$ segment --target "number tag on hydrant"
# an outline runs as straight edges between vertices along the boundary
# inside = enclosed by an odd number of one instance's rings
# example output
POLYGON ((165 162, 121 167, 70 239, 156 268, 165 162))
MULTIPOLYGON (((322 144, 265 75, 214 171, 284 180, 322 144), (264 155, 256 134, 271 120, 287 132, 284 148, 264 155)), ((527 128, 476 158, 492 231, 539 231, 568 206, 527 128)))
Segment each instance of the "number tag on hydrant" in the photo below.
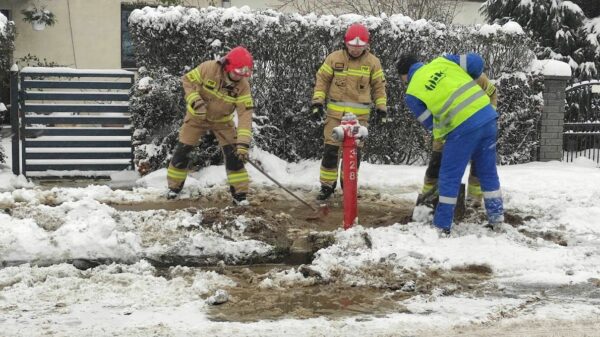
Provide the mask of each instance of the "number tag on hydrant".
POLYGON ((358 223, 357 196, 358 166, 358 154, 357 150, 358 142, 363 141, 368 135, 368 131, 366 127, 360 125, 354 114, 348 114, 343 117, 340 126, 333 128, 332 138, 338 142, 342 142, 343 152, 342 162, 343 180, 344 229, 348 229, 358 223))

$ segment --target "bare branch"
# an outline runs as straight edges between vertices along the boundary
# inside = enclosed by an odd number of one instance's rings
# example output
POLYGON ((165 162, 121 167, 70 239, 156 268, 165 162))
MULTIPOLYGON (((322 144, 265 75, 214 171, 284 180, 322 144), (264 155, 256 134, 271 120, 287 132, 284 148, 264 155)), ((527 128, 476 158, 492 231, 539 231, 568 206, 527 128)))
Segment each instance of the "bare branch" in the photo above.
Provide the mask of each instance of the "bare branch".
POLYGON ((279 5, 274 6, 277 10, 288 9, 295 10, 303 14, 313 12, 319 14, 337 14, 354 13, 362 15, 371 15, 378 16, 384 13, 390 15, 399 13, 410 17, 416 20, 422 18, 436 21, 448 24, 452 22, 458 8, 459 0, 434 1, 430 0, 278 0, 279 5))

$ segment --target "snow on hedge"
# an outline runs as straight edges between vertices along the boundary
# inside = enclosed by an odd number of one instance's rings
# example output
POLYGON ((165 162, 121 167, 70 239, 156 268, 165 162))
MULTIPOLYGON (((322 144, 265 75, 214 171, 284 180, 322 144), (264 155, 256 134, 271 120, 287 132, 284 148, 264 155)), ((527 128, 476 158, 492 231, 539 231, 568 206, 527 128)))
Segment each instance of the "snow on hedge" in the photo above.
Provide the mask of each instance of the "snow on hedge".
POLYGON ((6 28, 6 27, 8 23, 8 19, 1 13, 0 14, 0 34, 4 35, 6 28))
MULTIPOLYGON (((404 105, 404 90, 395 69, 396 60, 402 53, 413 52, 426 61, 445 53, 479 52, 487 61, 486 73, 492 78, 499 78, 501 74, 523 72, 534 57, 531 41, 516 22, 509 22, 503 25, 487 25, 480 27, 449 26, 433 21, 415 20, 400 14, 390 16, 330 15, 307 15, 279 13, 272 10, 253 11, 248 8, 187 8, 178 6, 139 9, 132 12, 129 22, 141 79, 134 87, 131 107, 136 135, 136 163, 151 171, 163 167, 169 159, 185 109, 180 79, 183 74, 204 61, 218 58, 237 45, 245 45, 253 54, 256 64, 251 84, 256 108, 253 128, 254 145, 289 161, 321 157, 322 125, 309 120, 308 113, 313 91, 315 74, 329 52, 342 48, 344 30, 352 23, 361 22, 369 28, 371 35, 371 51, 381 60, 387 81, 388 111, 393 121, 384 126, 370 125, 370 140, 365 144, 364 160, 374 163, 423 163, 431 146, 426 140, 426 132, 412 117, 404 105)), ((498 107, 515 106, 519 111, 500 111, 504 115, 519 114, 524 118, 507 118, 514 123, 529 122, 539 117, 537 110, 525 111, 520 107, 537 105, 537 91, 526 97, 518 86, 502 88, 504 100, 498 107), (507 104, 516 98, 523 104, 507 104)), ((219 163, 223 158, 213 139, 207 138, 198 150, 192 153, 192 166, 199 167, 219 163)), ((499 154, 501 158, 515 158, 513 149, 520 146, 517 163, 531 160, 537 142, 535 133, 523 135, 517 143, 502 147, 513 151, 499 154)), ((500 160, 511 164, 516 161, 500 160)), ((526 129, 517 125, 516 130, 526 129)))
MULTIPOLYGON (((9 71, 11 64, 13 51, 14 51, 15 28, 13 22, 8 20, 1 12, 0 14, 0 88, 5 88, 9 86, 9 71)), ((8 115, 2 111, 2 102, 0 102, 0 124, 8 122, 8 115)), ((3 163, 5 159, 5 151, 0 145, 0 163, 3 163)))

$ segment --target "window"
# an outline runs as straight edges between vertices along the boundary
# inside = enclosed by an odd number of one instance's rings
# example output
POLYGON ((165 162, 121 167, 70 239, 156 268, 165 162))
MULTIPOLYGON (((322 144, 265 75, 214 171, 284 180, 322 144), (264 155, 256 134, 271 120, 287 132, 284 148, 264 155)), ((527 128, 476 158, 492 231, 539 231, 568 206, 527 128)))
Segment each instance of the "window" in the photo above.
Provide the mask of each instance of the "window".
POLYGON ((1 13, 7 18, 9 19, 7 20, 12 20, 11 15, 11 14, 10 10, 6 9, 0 9, 0 13, 1 13))
POLYGON ((128 26, 128 18, 131 13, 135 8, 132 6, 123 4, 121 7, 121 68, 136 68, 135 58, 133 45, 131 39, 128 26))

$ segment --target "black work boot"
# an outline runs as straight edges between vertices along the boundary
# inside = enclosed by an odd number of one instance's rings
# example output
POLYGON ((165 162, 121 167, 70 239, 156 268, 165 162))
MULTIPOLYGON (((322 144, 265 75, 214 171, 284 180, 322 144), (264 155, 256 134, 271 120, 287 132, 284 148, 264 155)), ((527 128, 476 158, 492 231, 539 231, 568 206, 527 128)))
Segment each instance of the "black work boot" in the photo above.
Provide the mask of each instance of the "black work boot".
POLYGON ((233 199, 233 204, 237 206, 245 206, 249 205, 248 201, 247 200, 247 194, 245 193, 236 193, 232 195, 233 199))
POLYGON ((326 185, 321 185, 321 189, 316 199, 320 201, 328 200, 333 193, 334 191, 334 188, 330 186, 326 185))
POLYGON ((176 189, 178 190, 173 189, 169 189, 169 190, 166 195, 166 197, 168 200, 172 200, 177 198, 178 197, 180 192, 181 192, 181 189, 176 189))

